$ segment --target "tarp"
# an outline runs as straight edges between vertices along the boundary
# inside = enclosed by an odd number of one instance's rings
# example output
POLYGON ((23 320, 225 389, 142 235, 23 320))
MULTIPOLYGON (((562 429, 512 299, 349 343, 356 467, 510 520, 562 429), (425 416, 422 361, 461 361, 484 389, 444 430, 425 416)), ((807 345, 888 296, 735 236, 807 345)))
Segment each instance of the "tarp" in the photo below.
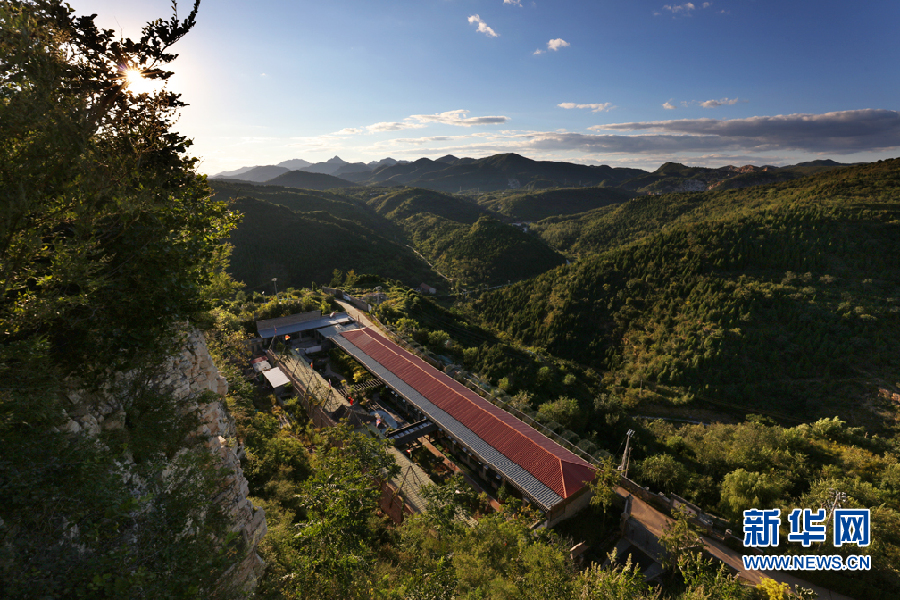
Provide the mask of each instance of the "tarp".
POLYGON ((291 382, 290 381, 287 376, 277 367, 263 372, 263 374, 274 389, 291 382))

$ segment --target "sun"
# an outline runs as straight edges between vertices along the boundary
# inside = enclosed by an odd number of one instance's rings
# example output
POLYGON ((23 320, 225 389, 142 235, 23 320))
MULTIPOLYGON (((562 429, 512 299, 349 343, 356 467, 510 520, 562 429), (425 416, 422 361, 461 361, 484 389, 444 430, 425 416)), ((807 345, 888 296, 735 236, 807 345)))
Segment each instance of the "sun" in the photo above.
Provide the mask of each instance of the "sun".
POLYGON ((131 68, 124 71, 124 75, 127 89, 132 93, 137 95, 143 93, 152 94, 156 92, 158 88, 156 81, 145 78, 141 70, 131 68))

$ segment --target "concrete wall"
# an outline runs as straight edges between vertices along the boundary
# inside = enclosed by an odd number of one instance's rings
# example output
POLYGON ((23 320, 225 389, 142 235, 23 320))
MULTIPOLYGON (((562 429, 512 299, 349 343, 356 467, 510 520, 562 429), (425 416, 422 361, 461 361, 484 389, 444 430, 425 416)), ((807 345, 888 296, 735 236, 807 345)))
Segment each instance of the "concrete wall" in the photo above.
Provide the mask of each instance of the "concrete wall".
POLYGON ((589 505, 593 495, 589 486, 586 486, 553 508, 547 515, 547 519, 544 526, 549 528, 562 521, 574 516, 589 505))
POLYGON ((381 496, 379 501, 379 505, 382 511, 391 518, 394 523, 401 524, 406 516, 414 514, 412 508, 407 505, 402 495, 390 482, 383 482, 381 486, 381 496))

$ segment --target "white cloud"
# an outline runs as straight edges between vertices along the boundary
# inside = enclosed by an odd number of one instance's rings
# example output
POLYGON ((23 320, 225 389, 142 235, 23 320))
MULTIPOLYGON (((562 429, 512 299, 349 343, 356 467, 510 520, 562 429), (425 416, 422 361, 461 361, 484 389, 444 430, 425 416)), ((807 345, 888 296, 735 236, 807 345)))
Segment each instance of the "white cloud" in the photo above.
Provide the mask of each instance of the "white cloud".
POLYGON ((437 123, 468 127, 479 125, 501 124, 509 120, 509 117, 501 116, 466 117, 468 111, 462 110, 455 110, 442 113, 438 113, 431 115, 412 115, 406 120, 421 123, 437 123))
POLYGON ((405 121, 402 122, 380 122, 366 127, 367 131, 374 133, 380 132, 397 131, 406 129, 421 128, 425 126, 424 124, 405 121))
POLYGON ((564 40, 560 38, 552 39, 547 43, 547 50, 557 51, 560 47, 569 47, 570 44, 564 40))
MULTIPOLYGON (((687 108, 691 106, 699 106, 705 108, 713 108, 741 103, 745 104, 749 102, 748 100, 742 100, 738 98, 729 98, 725 97, 720 99, 713 99, 705 101, 691 100, 693 101, 681 101, 680 103, 683 107, 687 108)), ((662 105, 666 110, 674 110, 676 106, 671 99, 662 105)))
POLYGON ((733 105, 742 102, 737 98, 731 99, 727 98, 723 98, 719 100, 711 100, 699 102, 700 106, 704 108, 712 108, 721 106, 726 105, 733 105))
POLYGON ((611 103, 593 104, 560 103, 558 106, 565 109, 591 109, 591 111, 595 113, 600 112, 607 112, 615 107, 611 103))
POLYGON ((521 0, 503 0, 503 4, 508 5, 512 5, 522 7, 521 0))
MULTIPOLYGON (((368 145, 350 144, 347 137, 335 134, 303 138, 291 138, 284 148, 301 148, 305 154, 317 152, 328 157, 350 151, 383 158, 384 153, 415 157, 450 154, 476 157, 511 152, 554 160, 598 160, 606 164, 642 165, 654 168, 663 162, 674 161, 690 164, 785 164, 826 156, 837 159, 863 156, 865 160, 876 160, 900 149, 900 111, 867 109, 819 114, 793 114, 726 120, 706 118, 606 124, 590 127, 591 132, 517 130, 504 128, 476 129, 476 125, 506 121, 507 117, 468 117, 464 110, 426 115, 413 115, 399 122, 384 122, 384 131, 421 128, 433 123, 457 125, 468 128, 457 135, 445 135, 401 136, 374 140, 368 145)), ((245 148, 257 152, 258 147, 275 145, 270 138, 251 138, 245 148)))
POLYGON ((539 55, 543 54, 548 51, 558 51, 558 49, 562 47, 567 47, 571 45, 564 40, 559 38, 548 40, 546 50, 542 49, 536 49, 533 53, 533 55, 539 55))
POLYGON ((468 23, 478 23, 477 31, 485 34, 489 37, 500 37, 497 33, 482 20, 478 14, 468 16, 468 23))
POLYGON ((696 6, 692 3, 686 3, 681 5, 664 5, 662 10, 667 10, 675 14, 682 13, 687 13, 691 11, 695 10, 696 6))
POLYGON ((346 128, 331 134, 337 136, 356 135, 366 133, 381 133, 413 129, 419 129, 424 128, 433 123, 465 127, 502 124, 510 120, 505 116, 483 116, 469 117, 467 110, 454 110, 441 113, 412 115, 407 117, 401 121, 390 121, 380 122, 361 128, 346 128))
MULTIPOLYGON (((668 4, 663 6, 661 10, 670 12, 674 17, 681 16, 689 16, 694 11, 698 9, 706 9, 711 7, 713 3, 709 2, 705 2, 698 7, 695 3, 688 2, 687 3, 675 5, 676 4, 668 4)), ((659 16, 663 13, 656 11, 652 14, 659 16)))

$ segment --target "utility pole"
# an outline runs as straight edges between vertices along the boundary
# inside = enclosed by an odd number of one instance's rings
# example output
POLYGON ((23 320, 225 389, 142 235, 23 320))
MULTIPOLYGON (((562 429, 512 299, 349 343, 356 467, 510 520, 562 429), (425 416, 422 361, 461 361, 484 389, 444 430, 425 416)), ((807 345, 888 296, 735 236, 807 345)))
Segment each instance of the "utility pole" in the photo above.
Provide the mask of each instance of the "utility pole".
POLYGON ((275 292, 276 302, 278 301, 277 282, 277 278, 272 278, 272 281, 274 286, 275 292))
POLYGON ((630 444, 631 439, 635 432, 633 429, 629 429, 627 433, 626 445, 621 464, 618 469, 621 473, 622 477, 627 478, 629 463, 631 449, 630 444))
POLYGON ((846 492, 840 491, 833 488, 828 488, 828 497, 825 502, 824 506, 827 510, 826 522, 830 521, 835 509, 839 509, 846 502, 848 497, 846 492))

